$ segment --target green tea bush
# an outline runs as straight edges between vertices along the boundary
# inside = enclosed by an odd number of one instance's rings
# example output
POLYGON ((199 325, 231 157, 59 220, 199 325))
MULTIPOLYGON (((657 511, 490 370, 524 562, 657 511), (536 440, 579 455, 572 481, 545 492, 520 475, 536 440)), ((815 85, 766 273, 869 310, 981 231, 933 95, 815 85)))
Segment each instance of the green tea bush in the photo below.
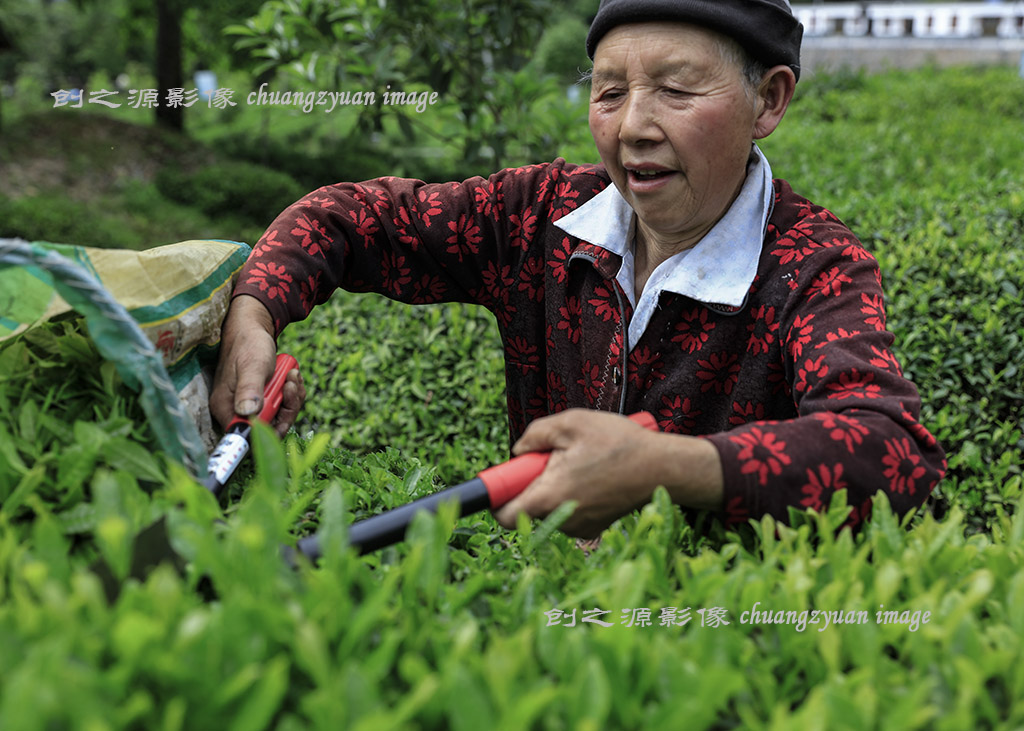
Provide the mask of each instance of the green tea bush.
MULTIPOLYGON (((7 532, 0 543, 4 595, 0 610, 0 722, 6 728, 479 728, 648 728, 670 726, 684 714, 688 728, 1000 728, 1024 722, 1020 603, 1024 596, 1024 517, 1001 518, 991 535, 966 536, 958 508, 940 522, 928 517, 908 533, 880 501, 863 535, 835 531, 845 517, 845 504, 789 528, 767 519, 752 526, 756 543, 734 534, 698 551, 681 551, 686 529, 662 490, 651 505, 606 533, 603 547, 588 558, 554 529, 557 520, 503 534, 478 517, 454 521, 450 511, 417 520, 406 543, 362 559, 342 549, 351 483, 399 491, 419 466, 405 459, 349 461, 342 477, 316 477, 321 466, 349 460, 320 441, 282 449, 265 428, 257 430, 256 474, 239 503, 225 515, 192 480, 172 468, 159 497, 182 506, 165 508, 177 546, 193 567, 184 577, 163 566, 141 581, 127 579, 115 604, 107 604, 97 577, 69 558, 58 523, 39 507, 30 540, 20 544, 7 532), (319 517, 330 550, 320 567, 287 568, 277 548, 314 493, 321 495, 319 517), (206 602, 197 590, 200 575, 210 582, 217 598, 206 602)), ((132 520, 126 506, 116 506, 110 519, 132 520)))
POLYGON ((99 215, 87 204, 66 200, 55 206, 54 196, 40 195, 12 199, 0 198, 0 238, 20 238, 30 241, 72 242, 78 245, 113 248, 134 248, 138 245, 131 232, 124 229, 117 218, 99 215))
POLYGON ((205 166, 193 172, 170 166, 160 169, 155 180, 158 190, 169 199, 197 208, 211 216, 235 215, 269 225, 279 211, 307 192, 286 173, 251 163, 239 161, 229 161, 205 166))
POLYGON ((789 179, 798 191, 837 212, 879 259, 888 300, 889 328, 897 335, 894 348, 908 376, 918 385, 924 402, 923 419, 947 450, 950 472, 937 491, 933 509, 942 514, 953 502, 962 505, 970 530, 984 530, 998 513, 1013 510, 1021 493, 1024 458, 1024 360, 1021 355, 1024 320, 1024 174, 1018 160, 1024 159, 1024 82, 1009 69, 922 70, 873 76, 844 74, 814 79, 801 90, 780 129, 763 144, 776 174, 789 179))
POLYGON ((1024 727, 1024 511, 1019 511, 1021 471, 1021 262, 1024 198, 1019 111, 1010 72, 929 71, 863 78, 833 98, 847 111, 815 119, 815 80, 808 79, 785 132, 765 144, 776 173, 850 222, 882 262, 900 359, 923 393, 926 420, 949 450, 950 473, 929 508, 898 522, 881 496, 861 533, 839 528, 848 513, 841 492, 824 514, 792 513, 788 526, 767 518, 728 531, 707 516, 685 516, 660 489, 649 506, 616 522, 589 557, 556 528, 567 512, 505 532, 486 513, 455 519, 453 511, 417 518, 405 542, 360 558, 344 546, 348 524, 469 477, 507 455, 500 343, 491 317, 461 305, 409 308, 372 297, 340 293, 280 339, 303 367, 311 394, 298 430, 282 444, 261 425, 254 429, 254 460, 220 504, 182 470, 156 453, 134 401, 72 323, 57 323, 0 346, 0 728, 23 729, 599 729, 604 728, 781 729, 1007 729, 1024 727), (135 577, 133 535, 162 517, 185 571, 167 564, 135 577), (318 566, 285 562, 280 547, 315 529, 322 533, 326 556, 318 566), (110 601, 90 566, 98 556, 112 569, 120 592, 110 601), (941 88, 963 101, 986 89, 973 107, 933 112, 941 88), (984 125, 987 142, 971 138, 984 125))
POLYGON ((353 295, 339 291, 329 305, 316 309, 307 321, 285 330, 278 344, 282 350, 310 355, 300 363, 311 390, 298 427, 301 432, 329 433, 335 446, 366 453, 389 446, 399 446, 435 466, 443 480, 451 485, 508 458, 508 430, 505 414, 503 354, 492 315, 482 310, 461 304, 410 307, 373 295, 353 295))

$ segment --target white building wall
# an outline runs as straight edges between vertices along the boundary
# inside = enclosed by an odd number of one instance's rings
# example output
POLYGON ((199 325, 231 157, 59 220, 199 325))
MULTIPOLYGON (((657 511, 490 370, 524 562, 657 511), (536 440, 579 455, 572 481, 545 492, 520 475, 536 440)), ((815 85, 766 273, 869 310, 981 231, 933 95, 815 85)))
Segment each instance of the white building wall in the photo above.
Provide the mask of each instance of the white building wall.
POLYGON ((839 3, 824 5, 793 5, 794 12, 803 25, 806 37, 844 36, 849 37, 861 37, 974 38, 989 36, 1004 38, 1024 38, 1024 1, 996 3, 839 3))

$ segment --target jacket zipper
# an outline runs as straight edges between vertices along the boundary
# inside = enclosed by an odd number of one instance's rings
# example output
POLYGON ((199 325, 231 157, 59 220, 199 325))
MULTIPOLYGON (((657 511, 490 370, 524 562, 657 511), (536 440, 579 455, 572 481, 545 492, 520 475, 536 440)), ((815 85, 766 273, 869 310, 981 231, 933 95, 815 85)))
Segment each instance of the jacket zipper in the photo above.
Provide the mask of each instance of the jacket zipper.
MULTIPOLYGON (((620 314, 619 322, 623 332, 623 345, 620 355, 621 390, 618 409, 619 414, 625 414, 625 409, 628 381, 628 374, 627 363, 629 351, 629 335, 625 309, 620 286, 613 278, 612 287, 615 293, 620 314)), ((569 258, 568 262, 578 259, 584 260, 595 266, 597 259, 591 255, 580 252, 573 252, 569 258)), ((614 370, 613 372, 613 384, 614 382, 614 370)))
POLYGON ((621 392, 618 413, 624 415, 625 413, 626 396, 628 383, 628 371, 627 366, 629 350, 629 329, 626 320, 626 313, 621 292, 621 288, 616 280, 613 284, 613 288, 615 292, 620 313, 620 322, 623 333, 623 346, 620 353, 621 363, 621 392))

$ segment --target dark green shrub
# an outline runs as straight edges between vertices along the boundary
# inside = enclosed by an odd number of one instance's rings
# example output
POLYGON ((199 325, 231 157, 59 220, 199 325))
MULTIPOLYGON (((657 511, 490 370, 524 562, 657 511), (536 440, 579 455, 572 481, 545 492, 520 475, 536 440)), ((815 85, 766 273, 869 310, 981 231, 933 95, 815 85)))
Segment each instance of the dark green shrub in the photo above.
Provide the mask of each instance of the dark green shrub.
POLYGON ((172 166, 164 168, 156 175, 156 184, 161 193, 172 200, 198 208, 209 216, 234 215, 269 225, 279 212, 305 193, 306 189, 285 173, 245 161, 231 161, 212 164, 192 173, 172 166))
POLYGON ((138 248, 139 242, 132 232, 125 229, 115 217, 98 214, 92 206, 55 196, 39 195, 13 199, 0 199, 0 238, 20 238, 30 241, 43 241, 109 248, 138 248))
POLYGON ((589 68, 591 64, 585 50, 585 42, 589 26, 579 18, 570 16, 553 23, 544 32, 537 46, 533 62, 545 72, 557 75, 559 78, 571 83, 579 76, 581 71, 589 68))

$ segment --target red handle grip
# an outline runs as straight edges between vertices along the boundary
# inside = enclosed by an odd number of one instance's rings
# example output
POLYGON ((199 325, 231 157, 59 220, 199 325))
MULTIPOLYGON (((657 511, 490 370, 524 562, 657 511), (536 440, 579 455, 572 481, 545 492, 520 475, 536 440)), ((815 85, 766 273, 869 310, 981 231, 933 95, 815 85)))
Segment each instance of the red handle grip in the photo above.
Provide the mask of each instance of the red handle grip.
MULTIPOLYGON (((479 473, 478 477, 484 482, 489 495, 492 510, 501 507, 523 491, 544 469, 550 457, 550 452, 532 452, 514 458, 505 463, 489 468, 479 473)), ((629 416, 630 420, 652 431, 659 431, 655 417, 648 412, 639 412, 629 416)))
MULTIPOLYGON (((283 388, 289 371, 298 367, 298 362, 292 355, 281 353, 277 355, 274 372, 270 380, 266 385, 264 393, 264 406, 256 418, 266 423, 270 423, 280 408, 283 398, 283 388)), ((249 423, 249 419, 237 415, 229 424, 226 431, 230 431, 236 425, 249 423)))

